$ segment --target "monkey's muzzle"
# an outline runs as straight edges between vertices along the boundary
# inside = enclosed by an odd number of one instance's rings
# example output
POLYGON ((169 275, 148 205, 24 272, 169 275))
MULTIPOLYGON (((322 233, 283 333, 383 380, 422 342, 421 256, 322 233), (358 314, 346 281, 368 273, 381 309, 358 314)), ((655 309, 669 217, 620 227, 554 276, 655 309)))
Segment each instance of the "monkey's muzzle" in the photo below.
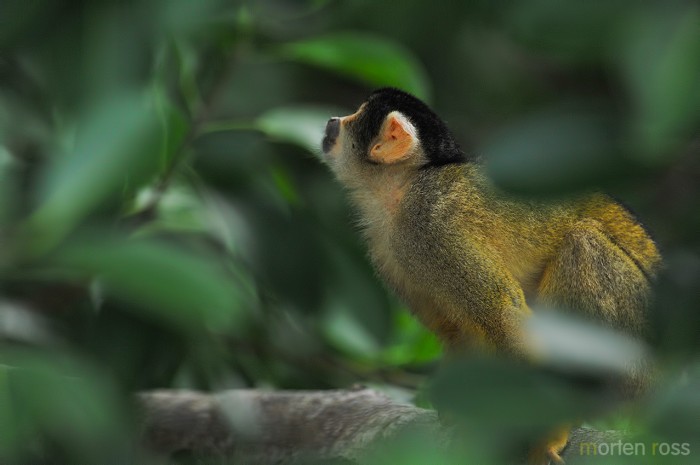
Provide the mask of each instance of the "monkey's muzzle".
POLYGON ((328 121, 326 126, 325 133, 324 137, 322 141, 322 149, 324 153, 328 153, 334 145, 338 137, 340 130, 340 118, 334 117, 328 121))

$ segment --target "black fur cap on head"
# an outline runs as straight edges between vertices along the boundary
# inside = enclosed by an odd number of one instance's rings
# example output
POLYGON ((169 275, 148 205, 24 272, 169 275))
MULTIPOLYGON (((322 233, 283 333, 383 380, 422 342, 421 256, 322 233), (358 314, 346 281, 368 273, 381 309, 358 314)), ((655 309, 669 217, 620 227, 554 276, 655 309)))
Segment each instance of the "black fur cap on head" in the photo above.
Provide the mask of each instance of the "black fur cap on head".
POLYGON ((467 161, 466 156, 452 136, 446 125, 427 105, 417 98, 403 91, 393 88, 383 88, 373 92, 367 99, 367 104, 362 112, 356 120, 356 137, 361 147, 369 150, 369 145, 378 135, 386 115, 393 111, 400 111, 416 127, 422 147, 428 159, 428 166, 437 166, 452 163, 459 163, 467 161))

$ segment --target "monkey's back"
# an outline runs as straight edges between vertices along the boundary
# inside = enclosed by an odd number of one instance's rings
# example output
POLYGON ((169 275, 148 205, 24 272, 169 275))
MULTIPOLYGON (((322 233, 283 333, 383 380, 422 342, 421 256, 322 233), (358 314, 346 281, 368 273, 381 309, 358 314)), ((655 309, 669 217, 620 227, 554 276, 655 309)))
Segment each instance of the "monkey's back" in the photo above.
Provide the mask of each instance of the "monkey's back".
POLYGON ((456 241, 483 247, 489 254, 502 259, 503 263, 527 291, 534 283, 544 262, 555 254, 565 238, 580 221, 587 219, 599 223, 602 232, 628 255, 645 275, 651 278, 655 275, 661 260, 657 247, 645 229, 627 209, 605 194, 591 193, 560 201, 530 200, 516 198, 500 192, 492 185, 483 173, 483 167, 474 163, 463 163, 428 169, 421 173, 407 194, 403 206, 407 211, 402 218, 404 225, 400 230, 420 232, 410 237, 415 246, 432 239, 431 228, 439 235, 458 236, 456 241))
POLYGON ((655 245, 644 229, 626 209, 605 195, 596 193, 558 202, 520 200, 501 193, 490 184, 479 164, 465 163, 424 169, 409 186, 394 219, 386 223, 390 228, 382 237, 386 238, 382 246, 370 244, 370 251, 379 272, 429 327, 438 332, 444 325, 436 315, 421 315, 440 305, 440 312, 460 312, 460 302, 470 302, 470 289, 492 276, 483 269, 493 270, 517 282, 522 292, 513 291, 507 283, 499 287, 515 306, 527 307, 526 302, 544 301, 555 306, 581 307, 595 318, 604 320, 613 327, 631 327, 630 332, 639 333, 643 325, 650 280, 661 261, 655 245), (621 252, 609 250, 618 246, 621 252))

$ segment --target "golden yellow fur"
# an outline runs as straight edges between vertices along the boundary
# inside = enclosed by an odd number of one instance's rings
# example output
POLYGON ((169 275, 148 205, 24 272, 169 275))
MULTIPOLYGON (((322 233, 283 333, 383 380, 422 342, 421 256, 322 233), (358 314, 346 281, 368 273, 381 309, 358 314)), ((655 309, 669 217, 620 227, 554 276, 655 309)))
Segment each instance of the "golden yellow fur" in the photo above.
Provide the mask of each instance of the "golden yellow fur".
MULTIPOLYGON (((362 218, 371 219, 363 223, 371 258, 379 274, 406 303, 414 314, 452 350, 473 346, 528 358, 529 354, 521 332, 523 319, 530 313, 529 303, 580 312, 591 319, 638 337, 643 333, 652 277, 659 266, 660 256, 653 242, 642 228, 626 210, 604 195, 593 194, 563 203, 550 203, 518 200, 506 197, 493 189, 476 164, 454 165, 386 176, 370 190, 353 194, 362 218)), ((568 428, 560 428, 530 452, 531 463, 561 462, 558 453, 567 443, 568 428)), ((637 392, 647 381, 647 374, 630 372, 629 389, 637 392)))
POLYGON ((604 195, 594 193, 562 204, 519 200, 504 196, 491 187, 477 164, 455 164, 410 172, 385 173, 377 180, 368 180, 366 188, 351 193, 359 209, 372 260, 380 275, 406 302, 419 319, 449 345, 472 344, 474 333, 486 344, 511 351, 521 346, 519 330, 522 316, 529 314, 528 303, 542 303, 583 312, 614 327, 637 335, 642 332, 650 278, 655 272, 661 259, 652 240, 625 209, 604 195))
MULTIPOLYGON (((367 103, 351 116, 329 121, 337 135, 327 141, 327 162, 340 181, 346 186, 357 209, 372 261, 380 277, 395 291, 417 317, 453 351, 473 346, 522 358, 532 358, 521 329, 533 306, 540 305, 574 312, 638 338, 644 333, 651 281, 662 260, 651 237, 626 209, 604 194, 592 193, 557 202, 522 200, 504 194, 491 185, 480 164, 474 161, 432 164, 410 119, 395 111, 388 113, 368 147, 361 146, 362 135, 350 126, 361 123, 367 103)), ((560 428, 533 452, 536 464, 559 459, 558 452, 566 444, 567 428, 560 428)), ((645 375, 630 372, 631 378, 645 375)))

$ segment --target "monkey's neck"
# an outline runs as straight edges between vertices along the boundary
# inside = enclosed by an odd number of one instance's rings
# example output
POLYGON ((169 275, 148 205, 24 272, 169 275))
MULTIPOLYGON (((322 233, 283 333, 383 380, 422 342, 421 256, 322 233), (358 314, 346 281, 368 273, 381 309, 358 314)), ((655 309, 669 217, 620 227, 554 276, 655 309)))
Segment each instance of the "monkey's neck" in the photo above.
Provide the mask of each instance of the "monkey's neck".
POLYGON ((377 175, 363 181, 361 185, 350 187, 350 193, 353 203, 359 211, 359 223, 365 232, 371 236, 374 230, 378 234, 385 234, 389 231, 406 192, 416 175, 414 171, 398 167, 394 170, 388 169, 377 175))

